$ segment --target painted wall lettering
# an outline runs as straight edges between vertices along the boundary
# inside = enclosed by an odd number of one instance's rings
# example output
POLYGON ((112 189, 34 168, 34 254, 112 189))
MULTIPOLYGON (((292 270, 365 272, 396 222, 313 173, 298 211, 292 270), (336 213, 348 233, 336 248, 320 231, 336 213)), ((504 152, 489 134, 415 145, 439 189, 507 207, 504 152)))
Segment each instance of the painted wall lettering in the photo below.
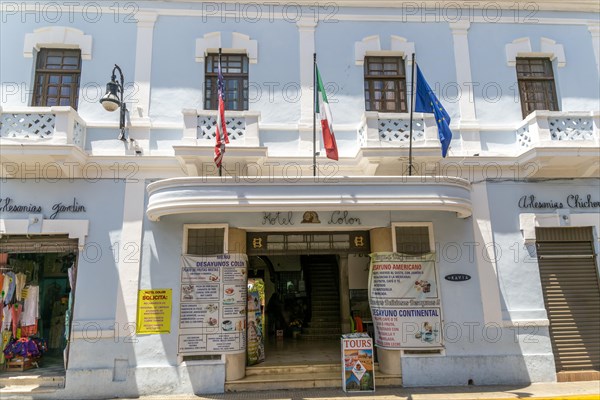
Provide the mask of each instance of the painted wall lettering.
POLYGON ((262 224, 265 225, 269 224, 270 225, 294 225, 293 218, 293 213, 291 212, 284 213, 280 212, 264 212, 263 217, 262 224))
POLYGON ((360 218, 354 217, 349 217, 349 211, 333 211, 328 222, 328 224, 351 225, 361 225, 361 221, 360 218))

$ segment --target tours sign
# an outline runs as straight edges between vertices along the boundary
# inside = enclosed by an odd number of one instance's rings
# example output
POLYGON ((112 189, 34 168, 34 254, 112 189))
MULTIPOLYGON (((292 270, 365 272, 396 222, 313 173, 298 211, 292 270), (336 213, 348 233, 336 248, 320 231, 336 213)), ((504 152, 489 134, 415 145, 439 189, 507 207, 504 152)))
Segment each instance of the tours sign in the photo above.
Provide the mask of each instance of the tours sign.
POLYGON ((442 348, 441 325, 441 306, 434 255, 430 254, 416 257, 398 253, 372 253, 369 275, 369 302, 375 330, 375 344, 379 347, 389 349, 411 349, 442 348))
POLYGON ((375 386, 373 352, 373 342, 370 336, 366 333, 353 333, 342 335, 341 341, 342 347, 342 382, 344 392, 363 391, 375 391, 375 386))
POLYGON ((246 350, 247 268, 247 256, 243 254, 220 254, 212 256, 190 256, 186 255, 182 257, 181 284, 179 315, 179 354, 186 355, 239 353, 246 350))

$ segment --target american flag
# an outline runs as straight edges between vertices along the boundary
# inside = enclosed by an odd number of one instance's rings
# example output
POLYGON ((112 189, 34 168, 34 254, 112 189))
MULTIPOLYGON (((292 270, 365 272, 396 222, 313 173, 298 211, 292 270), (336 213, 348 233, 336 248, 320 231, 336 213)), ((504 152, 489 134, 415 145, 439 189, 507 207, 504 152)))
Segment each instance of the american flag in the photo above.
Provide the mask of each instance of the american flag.
POLYGON ((221 168, 223 158, 225 151, 225 144, 229 144, 228 134, 227 133, 225 117, 224 113, 225 109, 224 103, 225 91, 225 86, 223 77, 221 71, 221 66, 220 59, 219 57, 218 66, 218 78, 217 82, 218 94, 218 109, 216 129, 216 140, 214 161, 217 167, 221 168))

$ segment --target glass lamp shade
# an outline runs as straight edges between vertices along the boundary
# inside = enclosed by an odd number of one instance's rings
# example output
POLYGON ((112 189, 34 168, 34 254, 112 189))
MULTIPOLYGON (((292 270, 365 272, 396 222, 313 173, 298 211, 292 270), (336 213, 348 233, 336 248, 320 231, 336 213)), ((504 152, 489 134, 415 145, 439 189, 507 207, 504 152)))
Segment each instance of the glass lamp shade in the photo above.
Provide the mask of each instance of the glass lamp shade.
POLYGON ((103 106, 106 111, 112 112, 118 109, 121 105, 118 95, 118 88, 119 88, 117 83, 111 80, 106 86, 106 93, 100 100, 100 102, 103 106))

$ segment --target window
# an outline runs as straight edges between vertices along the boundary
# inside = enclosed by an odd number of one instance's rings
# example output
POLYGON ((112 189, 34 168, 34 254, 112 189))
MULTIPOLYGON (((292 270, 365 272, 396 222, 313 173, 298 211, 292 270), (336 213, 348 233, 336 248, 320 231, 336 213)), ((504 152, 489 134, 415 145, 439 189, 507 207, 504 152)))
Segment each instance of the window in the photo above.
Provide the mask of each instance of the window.
POLYGON ((429 226, 394 226, 395 240, 395 252, 413 255, 419 255, 428 253, 432 251, 430 240, 429 226))
POLYGON ((70 106, 77 110, 80 75, 81 73, 81 51, 78 49, 53 49, 41 48, 37 55, 35 79, 32 106, 70 106))
POLYGON ((546 58, 516 58, 516 68, 521 105, 523 117, 525 117, 535 110, 542 110, 557 111, 559 110, 552 67, 551 61, 546 58))
POLYGON ((195 229, 191 228, 187 230, 187 254, 203 256, 209 255, 222 254, 224 253, 224 242, 225 228, 211 228, 195 229))
POLYGON ((407 112, 406 87, 406 79, 404 63, 402 57, 376 57, 370 56, 365 58, 364 69, 365 107, 367 111, 392 112, 407 112))
MULTIPOLYGON (((225 83, 225 110, 248 110, 248 56, 240 54, 221 54, 221 70, 225 83)), ((218 68, 219 54, 210 54, 206 57, 205 84, 205 110, 216 110, 218 107, 218 95, 217 88, 218 68)))

